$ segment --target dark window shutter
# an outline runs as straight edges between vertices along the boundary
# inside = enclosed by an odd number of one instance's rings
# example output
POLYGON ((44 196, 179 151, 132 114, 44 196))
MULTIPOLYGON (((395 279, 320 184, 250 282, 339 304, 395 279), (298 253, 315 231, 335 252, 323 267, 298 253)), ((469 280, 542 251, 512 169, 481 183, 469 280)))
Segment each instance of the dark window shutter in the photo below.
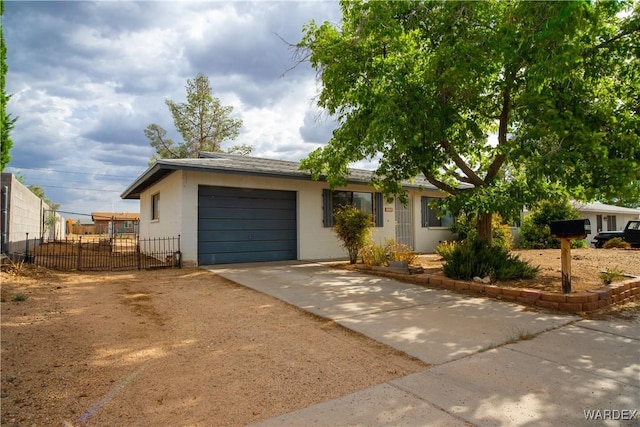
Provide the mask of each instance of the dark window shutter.
POLYGON ((333 227, 333 210, 332 195, 332 191, 328 189, 323 189, 322 193, 323 203, 323 227, 333 227))
POLYGON ((382 193, 374 193, 374 213, 375 227, 383 227, 384 225, 383 219, 384 205, 384 199, 382 193))

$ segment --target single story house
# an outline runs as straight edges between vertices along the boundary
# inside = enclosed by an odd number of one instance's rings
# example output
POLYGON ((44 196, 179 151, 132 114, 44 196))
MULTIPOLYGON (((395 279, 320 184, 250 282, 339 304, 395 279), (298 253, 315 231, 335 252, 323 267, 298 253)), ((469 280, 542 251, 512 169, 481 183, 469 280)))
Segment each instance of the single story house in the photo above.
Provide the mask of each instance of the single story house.
POLYGON ((94 223, 96 234, 106 234, 110 235, 125 234, 137 234, 138 230, 138 223, 140 219, 140 214, 123 212, 119 213, 115 212, 92 212, 91 217, 94 223))
POLYGON ((140 199, 140 238, 153 238, 181 236, 181 248, 184 263, 199 265, 282 260, 312 260, 345 258, 346 253, 331 228, 333 221, 333 207, 347 201, 373 216, 375 224, 373 238, 378 244, 389 238, 407 244, 418 252, 433 252, 439 242, 454 238, 447 227, 452 223, 449 217, 438 218, 438 213, 429 207, 429 201, 445 196, 424 179, 419 178, 403 184, 408 193, 408 204, 404 207, 397 199, 389 203, 370 183, 372 171, 351 169, 347 186, 331 191, 326 181, 313 181, 309 172, 299 170, 299 163, 295 162, 218 153, 202 153, 200 158, 159 160, 132 183, 122 194, 122 199, 140 199))
POLYGON ((583 218, 589 219, 591 225, 592 237, 601 231, 616 231, 623 230, 629 220, 640 218, 640 209, 636 209, 598 203, 590 203, 572 202, 573 207, 581 214, 583 218))

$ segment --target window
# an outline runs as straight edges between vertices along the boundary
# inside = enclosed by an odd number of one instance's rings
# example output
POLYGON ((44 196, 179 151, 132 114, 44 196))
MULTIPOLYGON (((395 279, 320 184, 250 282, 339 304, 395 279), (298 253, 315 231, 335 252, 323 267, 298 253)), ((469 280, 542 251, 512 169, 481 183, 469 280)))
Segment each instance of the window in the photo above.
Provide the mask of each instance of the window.
POLYGON ((449 212, 447 212, 443 215, 438 209, 431 206, 431 202, 438 200, 437 198, 427 197, 422 196, 421 200, 422 214, 422 227, 450 227, 453 223, 453 219, 449 212))
POLYGON ((349 191, 333 191, 326 189, 323 192, 323 223, 325 227, 331 227, 334 223, 333 213, 336 208, 350 204, 354 206, 361 211, 372 215, 376 227, 383 227, 382 217, 383 205, 382 193, 357 192, 349 191))
POLYGON ((153 195, 152 194, 151 213, 151 219, 154 220, 159 220, 160 216, 160 206, 159 208, 160 195, 161 194, 157 193, 153 195))

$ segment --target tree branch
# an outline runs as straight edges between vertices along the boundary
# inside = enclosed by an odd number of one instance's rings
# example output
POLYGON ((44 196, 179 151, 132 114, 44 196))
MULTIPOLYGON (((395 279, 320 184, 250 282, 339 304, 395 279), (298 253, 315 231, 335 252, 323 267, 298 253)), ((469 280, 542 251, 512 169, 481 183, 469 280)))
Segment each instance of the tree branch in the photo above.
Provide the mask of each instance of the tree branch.
MULTIPOLYGON (((496 150, 498 151, 507 144, 507 137, 509 118, 511 107, 511 90, 515 79, 517 66, 507 76, 502 96, 503 97, 502 108, 499 120, 498 143, 496 150)), ((506 160, 506 155, 502 153, 497 154, 489 168, 483 182, 488 183, 494 180, 506 160)))
POLYGON ((484 182, 466 163, 453 148, 448 140, 442 140, 438 143, 452 159, 458 168, 469 178, 468 182, 476 186, 482 186, 484 182))
POLYGON ((622 38, 632 34, 636 32, 640 32, 640 25, 636 25, 622 31, 618 34, 610 39, 606 40, 599 44, 593 47, 591 50, 596 50, 601 49, 617 41, 622 38))
POLYGON ((460 190, 449 185, 437 179, 434 175, 424 168, 421 169, 421 170, 426 179, 433 185, 437 188, 449 194, 459 194, 460 190))

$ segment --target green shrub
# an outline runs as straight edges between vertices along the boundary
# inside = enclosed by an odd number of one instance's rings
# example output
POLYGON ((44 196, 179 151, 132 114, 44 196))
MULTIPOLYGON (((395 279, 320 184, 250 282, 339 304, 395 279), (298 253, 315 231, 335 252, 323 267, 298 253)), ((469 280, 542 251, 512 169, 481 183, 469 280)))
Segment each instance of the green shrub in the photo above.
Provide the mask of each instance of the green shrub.
POLYGON ((336 209, 333 229, 342 243, 343 247, 347 250, 351 264, 355 264, 357 260, 358 254, 361 248, 365 246, 368 237, 373 223, 370 215, 362 212, 352 205, 346 205, 336 209))
POLYGON ((388 262, 387 251, 385 247, 381 245, 377 245, 372 242, 368 242, 361 250, 361 254, 362 260, 365 265, 372 266, 386 266, 388 262))
POLYGON ((28 295, 27 295, 23 293, 20 293, 13 296, 12 301, 19 302, 25 301, 28 299, 28 295))
POLYGON ((453 252, 460 243, 455 241, 451 242, 446 241, 442 241, 435 249, 435 253, 442 257, 444 259, 446 259, 451 256, 453 252))
POLYGON ((624 277, 620 271, 616 269, 610 269, 600 273, 600 278, 606 286, 607 285, 608 285, 615 281, 619 281, 623 279, 624 277))
POLYGON ((481 277, 489 276, 493 280, 531 279, 535 277, 540 268, 529 265, 524 261, 520 260, 518 256, 512 255, 505 249, 488 243, 482 240, 468 240, 440 252, 445 261, 443 271, 446 276, 454 279, 469 280, 476 276, 481 277))
MULTIPOLYGON (((450 231, 455 234, 459 240, 476 239, 478 235, 476 226, 477 220, 477 216, 473 215, 467 215, 463 213, 459 215, 451 226, 450 231)), ((513 238, 513 234, 509 225, 503 223, 503 218, 497 213, 492 214, 492 230, 493 244, 508 249, 512 248, 513 238)))
POLYGON ((576 249, 584 248, 588 248, 589 246, 586 240, 584 239, 580 239, 576 240, 572 240, 571 243, 571 248, 576 249))
POLYGON ((625 249, 630 248, 630 244, 629 243, 624 241, 620 237, 616 237, 607 241, 603 246, 604 249, 618 248, 622 248, 625 249))
MULTIPOLYGON (((525 217, 519 230, 520 244, 518 246, 524 249, 555 249, 560 248, 560 241, 551 235, 549 225, 551 221, 571 219, 580 219, 581 215, 573 208, 569 202, 565 200, 559 201, 545 201, 541 202, 533 209, 531 214, 525 217)), ((580 240, 572 241, 572 247, 576 248, 581 247, 586 247, 586 243, 573 243, 580 240)))
POLYGON ((383 245, 377 245, 369 241, 361 250, 362 260, 364 264, 372 266, 387 266, 389 261, 393 261, 406 262, 410 264, 414 262, 417 256, 407 245, 397 242, 393 239, 386 239, 383 245))

